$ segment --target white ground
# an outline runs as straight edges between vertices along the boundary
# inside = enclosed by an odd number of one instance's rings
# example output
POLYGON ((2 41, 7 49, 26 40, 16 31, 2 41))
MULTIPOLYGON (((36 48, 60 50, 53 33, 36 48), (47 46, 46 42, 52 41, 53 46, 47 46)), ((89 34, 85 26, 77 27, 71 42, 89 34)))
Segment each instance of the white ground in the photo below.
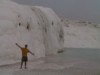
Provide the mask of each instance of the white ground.
POLYGON ((100 50, 98 49, 80 49, 82 48, 78 49, 79 48, 75 49, 65 49, 65 52, 62 53, 54 56, 49 56, 47 57, 34 60, 28 62, 28 68, 26 69, 25 70, 23 66, 23 69, 19 69, 20 65, 20 63, 17 63, 8 65, 4 65, 0 66, 0 75, 100 75, 100 50))

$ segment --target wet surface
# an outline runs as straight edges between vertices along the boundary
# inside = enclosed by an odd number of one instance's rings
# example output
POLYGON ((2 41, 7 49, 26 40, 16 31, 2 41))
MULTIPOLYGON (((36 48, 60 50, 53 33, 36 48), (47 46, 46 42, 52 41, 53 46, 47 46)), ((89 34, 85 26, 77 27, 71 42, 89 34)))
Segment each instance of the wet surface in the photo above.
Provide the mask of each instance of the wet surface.
POLYGON ((57 55, 49 56, 47 56, 47 57, 36 60, 30 61, 28 63, 28 69, 19 69, 20 64, 11 65, 2 67, 0 67, 0 74, 3 74, 4 72, 4 71, 9 74, 11 73, 13 75, 100 75, 100 49, 85 49, 87 48, 83 49, 79 48, 75 49, 69 48, 70 49, 65 49, 65 51, 64 52, 57 55))

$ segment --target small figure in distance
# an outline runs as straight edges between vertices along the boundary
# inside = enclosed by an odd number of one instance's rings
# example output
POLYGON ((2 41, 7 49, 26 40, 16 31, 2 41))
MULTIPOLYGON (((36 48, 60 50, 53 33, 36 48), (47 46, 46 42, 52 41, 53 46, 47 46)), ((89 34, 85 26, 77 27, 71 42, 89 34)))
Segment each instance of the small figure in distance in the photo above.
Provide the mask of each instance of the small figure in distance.
POLYGON ((22 53, 22 57, 20 69, 22 69, 23 63, 25 63, 25 70, 27 67, 26 68, 27 64, 28 58, 27 54, 29 53, 33 55, 35 54, 33 53, 28 49, 28 45, 26 43, 25 47, 26 48, 24 48, 20 46, 16 43, 16 47, 17 46, 21 49, 22 53))

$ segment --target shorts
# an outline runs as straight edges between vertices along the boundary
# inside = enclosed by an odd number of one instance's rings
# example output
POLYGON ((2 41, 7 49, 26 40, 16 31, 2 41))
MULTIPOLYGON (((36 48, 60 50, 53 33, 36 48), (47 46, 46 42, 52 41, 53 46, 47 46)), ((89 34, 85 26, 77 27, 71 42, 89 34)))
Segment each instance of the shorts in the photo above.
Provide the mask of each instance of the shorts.
POLYGON ((29 59, 25 56, 22 56, 22 60, 23 62, 27 62, 28 60, 29 59))

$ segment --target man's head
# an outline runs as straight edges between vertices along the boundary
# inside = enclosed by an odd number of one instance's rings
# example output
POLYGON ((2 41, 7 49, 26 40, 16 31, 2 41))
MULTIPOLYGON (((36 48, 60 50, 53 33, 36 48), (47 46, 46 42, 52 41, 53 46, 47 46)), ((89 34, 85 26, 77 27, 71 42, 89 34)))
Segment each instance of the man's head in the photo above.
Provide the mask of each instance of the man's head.
POLYGON ((25 48, 29 47, 27 46, 29 45, 25 44, 25 48))

